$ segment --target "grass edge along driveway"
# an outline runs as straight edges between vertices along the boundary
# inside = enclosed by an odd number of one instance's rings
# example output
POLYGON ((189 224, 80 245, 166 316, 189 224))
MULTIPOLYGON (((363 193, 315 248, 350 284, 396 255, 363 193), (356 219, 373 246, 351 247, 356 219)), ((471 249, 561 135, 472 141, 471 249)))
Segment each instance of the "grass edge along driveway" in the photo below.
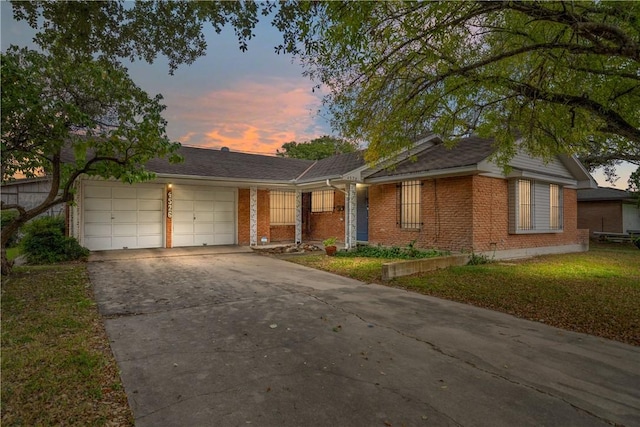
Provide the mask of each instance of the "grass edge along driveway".
POLYGON ((2 426, 23 425, 88 425, 133 426, 133 419, 104 327, 91 291, 85 264, 59 264, 61 265, 16 267, 10 277, 2 279, 2 382, 1 386, 2 415, 1 422, 2 426))
POLYGON ((286 257, 288 261, 346 276, 369 283, 378 283, 494 310, 568 330, 585 333, 640 346, 640 251, 632 245, 595 243, 589 252, 543 256, 523 260, 499 262, 472 266, 454 267, 427 273, 395 279, 389 282, 381 282, 381 264, 390 260, 367 258, 348 258, 313 255, 286 257))

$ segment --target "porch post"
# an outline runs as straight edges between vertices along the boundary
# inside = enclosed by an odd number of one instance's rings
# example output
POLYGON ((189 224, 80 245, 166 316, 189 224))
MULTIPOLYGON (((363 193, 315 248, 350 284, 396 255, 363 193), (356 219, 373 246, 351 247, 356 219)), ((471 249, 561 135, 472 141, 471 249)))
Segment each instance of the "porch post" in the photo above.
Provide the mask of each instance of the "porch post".
POLYGON ((257 187, 250 187, 250 246, 257 246, 258 235, 257 224, 257 187))
POLYGON ((345 202, 346 206, 345 231, 345 248, 348 249, 355 247, 357 227, 357 200, 356 183, 348 183, 346 186, 345 202))
POLYGON ((302 239, 302 194, 300 190, 296 190, 295 199, 296 210, 295 229, 295 243, 297 244, 301 243, 302 239))

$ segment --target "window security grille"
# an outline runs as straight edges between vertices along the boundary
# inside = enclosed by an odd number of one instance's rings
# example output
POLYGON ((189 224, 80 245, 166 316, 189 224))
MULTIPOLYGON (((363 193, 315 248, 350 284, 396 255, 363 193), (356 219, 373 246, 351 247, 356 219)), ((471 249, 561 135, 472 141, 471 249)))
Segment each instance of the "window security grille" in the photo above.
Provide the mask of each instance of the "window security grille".
POLYGON ((550 229, 557 230, 562 229, 562 208, 560 186, 555 184, 549 184, 550 204, 550 216, 549 221, 550 229))
POLYGON ((332 212, 334 208, 334 190, 322 190, 320 191, 312 191, 312 206, 311 211, 315 213, 320 212, 332 212))
POLYGON ((271 225, 294 225, 295 223, 296 212, 295 193, 293 192, 279 191, 270 191, 270 221, 271 225))
POLYGON ((534 208, 533 197, 533 190, 532 181, 528 180, 519 180, 518 185, 518 200, 519 202, 518 229, 523 230, 531 230, 534 228, 533 213, 534 208))
POLYGON ((422 183, 416 179, 415 181, 405 181, 397 185, 397 216, 397 224, 400 228, 407 229, 419 229, 423 225, 420 219, 420 209, 421 203, 420 196, 422 183))

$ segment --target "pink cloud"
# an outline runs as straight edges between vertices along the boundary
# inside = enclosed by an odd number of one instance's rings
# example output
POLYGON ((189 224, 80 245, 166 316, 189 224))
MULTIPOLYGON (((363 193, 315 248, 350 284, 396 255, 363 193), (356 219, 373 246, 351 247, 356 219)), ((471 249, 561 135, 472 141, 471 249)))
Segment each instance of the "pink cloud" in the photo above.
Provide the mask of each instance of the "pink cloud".
POLYGON ((328 133, 327 129, 318 124, 314 113, 321 105, 319 94, 311 92, 311 84, 307 81, 292 82, 277 78, 270 78, 260 82, 240 82, 226 89, 208 91, 196 96, 183 94, 176 94, 170 104, 169 131, 171 137, 185 144, 205 146, 215 148, 225 146, 235 150, 274 154, 283 143, 295 140, 301 142, 328 133))

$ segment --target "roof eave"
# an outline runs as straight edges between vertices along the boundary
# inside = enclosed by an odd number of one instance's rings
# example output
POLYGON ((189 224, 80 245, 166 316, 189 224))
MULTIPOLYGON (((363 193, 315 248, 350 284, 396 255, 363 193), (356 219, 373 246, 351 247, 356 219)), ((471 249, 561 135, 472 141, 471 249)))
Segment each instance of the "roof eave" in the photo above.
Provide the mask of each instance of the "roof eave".
POLYGON ((375 178, 367 178, 363 181, 368 184, 374 184, 395 182, 407 180, 440 178, 469 175, 479 174, 487 171, 480 169, 477 164, 465 166, 425 171, 420 171, 411 173, 391 175, 375 178))

